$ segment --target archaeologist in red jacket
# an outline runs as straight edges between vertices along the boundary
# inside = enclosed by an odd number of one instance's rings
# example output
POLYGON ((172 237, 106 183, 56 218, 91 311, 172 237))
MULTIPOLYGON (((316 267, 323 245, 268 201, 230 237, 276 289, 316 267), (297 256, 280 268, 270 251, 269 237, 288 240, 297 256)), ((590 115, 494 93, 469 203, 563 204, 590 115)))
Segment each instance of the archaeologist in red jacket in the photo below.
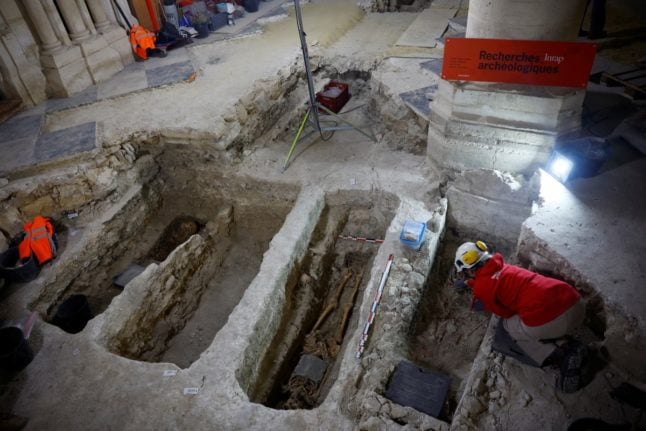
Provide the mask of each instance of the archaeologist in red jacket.
POLYGON ((580 384, 580 368, 584 353, 581 343, 572 342, 569 349, 559 347, 554 342, 544 341, 557 339, 572 333, 583 322, 585 315, 585 306, 580 294, 570 285, 560 280, 543 276, 523 268, 505 263, 500 253, 490 254, 485 244, 481 241, 463 243, 456 252, 455 263, 458 273, 464 271, 467 277, 466 284, 472 291, 474 302, 486 310, 494 313, 503 319, 504 328, 524 352, 528 356, 541 366, 556 362, 561 366, 562 379, 561 386, 567 393, 576 390, 580 384))

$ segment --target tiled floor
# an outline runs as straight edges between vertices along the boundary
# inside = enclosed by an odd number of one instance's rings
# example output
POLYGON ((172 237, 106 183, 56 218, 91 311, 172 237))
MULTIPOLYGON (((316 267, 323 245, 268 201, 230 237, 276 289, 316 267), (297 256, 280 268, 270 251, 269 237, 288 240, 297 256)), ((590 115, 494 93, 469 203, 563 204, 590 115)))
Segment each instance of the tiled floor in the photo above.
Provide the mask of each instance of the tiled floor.
POLYGON ((34 159, 38 162, 70 156, 78 153, 90 151, 94 149, 96 145, 96 122, 90 122, 84 124, 41 135, 35 144, 34 159))
POLYGON ((93 150, 96 146, 96 135, 97 125, 94 121, 49 133, 42 133, 42 126, 46 115, 60 110, 69 109, 134 92, 184 81, 190 78, 195 72, 195 67, 189 56, 188 48, 196 44, 212 43, 221 40, 239 37, 261 32, 263 27, 256 21, 271 22, 286 15, 279 1, 260 1, 258 12, 248 13, 242 18, 236 21, 236 25, 222 28, 205 39, 194 40, 194 44, 167 51, 167 56, 163 58, 152 57, 145 61, 134 62, 108 80, 92 86, 74 96, 66 98, 50 99, 40 105, 22 113, 0 125, 0 175, 22 167, 45 161, 66 157, 93 150))

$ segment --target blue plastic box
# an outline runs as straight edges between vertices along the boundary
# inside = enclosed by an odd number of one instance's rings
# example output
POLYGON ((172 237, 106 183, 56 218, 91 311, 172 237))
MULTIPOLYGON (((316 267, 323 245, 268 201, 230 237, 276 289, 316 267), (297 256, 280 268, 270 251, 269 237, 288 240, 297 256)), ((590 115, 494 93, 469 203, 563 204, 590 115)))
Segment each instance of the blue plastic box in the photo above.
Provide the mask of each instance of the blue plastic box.
POLYGON ((417 249, 421 246, 426 228, 426 224, 422 222, 418 222, 410 220, 407 220, 404 224, 400 236, 400 241, 404 244, 412 248, 417 249))

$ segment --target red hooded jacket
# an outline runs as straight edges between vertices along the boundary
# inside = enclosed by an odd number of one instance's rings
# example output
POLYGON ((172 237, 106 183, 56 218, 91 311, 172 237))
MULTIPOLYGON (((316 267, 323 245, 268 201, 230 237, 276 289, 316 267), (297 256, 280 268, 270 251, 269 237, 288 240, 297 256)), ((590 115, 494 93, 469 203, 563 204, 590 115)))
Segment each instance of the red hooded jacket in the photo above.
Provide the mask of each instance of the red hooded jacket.
POLYGON ((475 277, 466 282, 471 286, 474 298, 480 300, 486 309, 504 318, 518 314, 522 322, 528 326, 540 326, 553 320, 572 306, 581 296, 574 287, 562 281, 544 276, 516 266, 504 263, 502 255, 495 253, 483 266, 476 270, 475 277))

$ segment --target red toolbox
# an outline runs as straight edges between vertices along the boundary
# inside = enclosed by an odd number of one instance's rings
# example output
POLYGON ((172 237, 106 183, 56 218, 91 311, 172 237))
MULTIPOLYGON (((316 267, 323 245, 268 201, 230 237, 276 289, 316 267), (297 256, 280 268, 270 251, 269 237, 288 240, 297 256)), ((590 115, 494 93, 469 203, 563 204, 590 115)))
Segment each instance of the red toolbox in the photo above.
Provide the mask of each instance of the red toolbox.
MULTIPOLYGON (((316 100, 332 112, 337 113, 342 109, 351 97, 348 84, 335 81, 329 81, 331 82, 325 85, 322 91, 316 93, 316 100)), ((319 110, 320 114, 325 114, 325 111, 319 110)))

